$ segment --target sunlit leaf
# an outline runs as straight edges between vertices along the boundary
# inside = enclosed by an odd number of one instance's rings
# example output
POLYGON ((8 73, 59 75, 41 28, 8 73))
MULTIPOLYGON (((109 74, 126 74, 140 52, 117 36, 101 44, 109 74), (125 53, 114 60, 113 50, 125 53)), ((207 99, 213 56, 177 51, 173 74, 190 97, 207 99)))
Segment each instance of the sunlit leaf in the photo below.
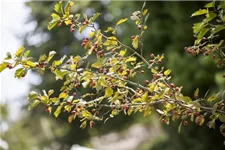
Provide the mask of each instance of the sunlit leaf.
POLYGON ((170 68, 169 70, 168 68, 164 73, 165 76, 168 76, 171 72, 170 68))
POLYGON ((60 1, 55 5, 54 10, 59 13, 63 13, 62 8, 62 0, 60 1))
POLYGON ((207 10, 205 9, 201 9, 197 11, 191 15, 191 17, 205 14, 207 13, 207 10))
POLYGON ((125 18, 124 19, 120 19, 116 24, 116 26, 117 26, 127 21, 129 19, 125 18))
POLYGON ((15 55, 18 57, 20 57, 24 51, 26 49, 22 46, 16 51, 15 55))
POLYGON ((104 97, 109 98, 107 97, 111 97, 113 93, 114 92, 112 88, 108 87, 109 88, 106 88, 104 97))

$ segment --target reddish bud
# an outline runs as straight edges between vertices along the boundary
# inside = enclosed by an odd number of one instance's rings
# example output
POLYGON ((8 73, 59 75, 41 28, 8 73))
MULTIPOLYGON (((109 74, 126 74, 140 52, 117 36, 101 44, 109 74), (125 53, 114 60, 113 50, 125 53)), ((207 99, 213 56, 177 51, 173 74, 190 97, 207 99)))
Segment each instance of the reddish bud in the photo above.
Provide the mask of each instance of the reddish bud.
POLYGON ((95 115, 98 115, 99 113, 99 111, 97 111, 96 110, 95 115))
POLYGON ((81 45, 83 47, 87 44, 83 42, 81 45))
POLYGON ((166 120, 165 119, 161 119, 162 124, 163 123, 166 123, 166 120))
POLYGON ((72 95, 75 97, 76 96, 76 92, 75 91, 72 95))
POLYGON ((82 25, 86 25, 88 23, 84 22, 83 21, 82 25))
POLYGON ((156 62, 160 63, 163 61, 159 60, 156 62))
POLYGON ((142 27, 141 25, 138 25, 138 26, 139 31, 142 27))
POLYGON ((170 85, 170 88, 174 88, 175 86, 172 82, 170 85))
POLYGON ((136 36, 132 36, 131 38, 132 40, 136 38, 136 36))
POLYGON ((70 32, 74 32, 75 30, 73 27, 71 30, 70 28, 70 32))
POLYGON ((225 78, 225 75, 222 75, 223 78, 225 78))
POLYGON ((149 82, 150 84, 149 80, 145 80, 145 82, 148 86, 149 82))
POLYGON ((188 123, 188 121, 183 121, 183 125, 187 125, 188 123))
POLYGON ((149 60, 149 62, 151 65, 154 61, 153 60, 149 60))
POLYGON ((99 70, 99 73, 101 73, 103 72, 103 68, 99 68, 98 72, 99 70))
POLYGON ((70 26, 72 26, 72 23, 67 24, 70 26))
POLYGON ((95 113, 96 111, 96 109, 92 109, 92 113, 95 113))
POLYGON ((120 68, 119 72, 122 73, 123 72, 123 68, 120 68))
POLYGON ((144 70, 140 70, 142 71, 139 73, 144 74, 144 70))
POLYGON ((127 105, 123 105, 122 108, 122 110, 125 110, 129 108, 127 105))
POLYGON ((156 56, 154 54, 150 54, 150 57, 153 58, 156 56))
POLYGON ((70 64, 70 61, 67 61, 66 64, 70 64))
POLYGON ((92 88, 93 87, 97 84, 93 82, 92 84, 92 88))
POLYGON ((60 21, 57 26, 60 27, 62 24, 60 21))
POLYGON ((88 24, 89 22, 89 20, 86 20, 85 23, 88 24))
POLYGON ((90 127, 93 128, 91 127, 95 126, 95 122, 94 121, 90 121, 90 127))

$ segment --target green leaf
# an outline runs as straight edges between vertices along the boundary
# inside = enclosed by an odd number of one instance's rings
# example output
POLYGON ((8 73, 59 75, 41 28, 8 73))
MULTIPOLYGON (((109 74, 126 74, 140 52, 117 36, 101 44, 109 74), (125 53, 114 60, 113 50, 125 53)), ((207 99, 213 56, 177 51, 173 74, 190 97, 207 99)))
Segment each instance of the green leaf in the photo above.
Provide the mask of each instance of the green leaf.
POLYGON ((224 114, 220 114, 219 117, 220 121, 224 123, 225 121, 225 115, 224 114))
POLYGON ((57 108, 55 112, 54 111, 54 116, 57 118, 61 112, 62 107, 63 109, 63 104, 61 103, 57 108))
POLYGON ((10 52, 7 52, 6 54, 6 58, 3 59, 6 60, 12 59, 12 56, 10 52))
POLYGON ((116 24, 116 26, 117 26, 127 21, 129 19, 125 18, 124 19, 120 19, 116 24))
POLYGON ((24 57, 28 57, 30 53, 30 50, 26 50, 24 53, 24 57))
POLYGON ((136 36, 132 41, 132 45, 136 50, 138 47, 138 36, 136 36))
POLYGON ((205 14, 207 13, 207 10, 205 9, 201 9, 197 11, 191 15, 191 17, 205 14))
POLYGON ((29 94, 27 99, 30 101, 30 100, 34 100, 38 98, 38 96, 37 92, 33 91, 32 90, 29 94))
POLYGON ((57 79, 61 79, 62 80, 64 76, 63 72, 60 71, 56 69, 54 72, 55 74, 57 79))
POLYGON ((21 69, 17 69, 15 73, 15 77, 14 75, 15 78, 20 78, 22 75, 24 70, 22 69, 24 68, 19 68, 21 69))
POLYGON ((220 25, 216 26, 217 27, 213 30, 212 34, 215 34, 220 31, 224 29, 225 29, 225 26, 223 25, 220 25))
POLYGON ((104 97, 109 98, 107 97, 111 97, 113 93, 114 92, 112 88, 108 87, 109 88, 106 88, 104 97))
POLYGON ((211 3, 207 3, 205 6, 205 8, 209 8, 214 7, 215 2, 214 4, 214 2, 210 2, 211 3))
POLYGON ((197 88, 194 93, 194 98, 198 98, 199 96, 199 88, 197 88))
POLYGON ((171 72, 170 68, 169 70, 168 68, 164 73, 165 76, 168 76, 171 72))
POLYGON ((63 13, 62 8, 62 0, 60 1, 55 5, 54 10, 59 13, 62 14, 63 13))
POLYGON ((95 13, 89 20, 89 22, 94 22, 92 21, 97 20, 95 19, 101 15, 101 13, 95 13))
POLYGON ((26 65, 28 65, 30 67, 35 67, 36 65, 31 61, 26 61, 26 65))
POLYGON ((131 62, 136 61, 136 57, 131 57, 127 58, 125 62, 131 62))
POLYGON ((217 15, 216 13, 211 13, 207 14, 205 19, 203 20, 205 24, 206 23, 207 23, 215 18, 217 15))
POLYGON ((54 13, 51 14, 53 20, 60 20, 60 16, 54 13))
POLYGON ((70 14, 70 10, 71 8, 74 4, 74 2, 70 1, 69 0, 64 8, 64 11, 65 15, 69 15, 70 14))
POLYGON ((141 97, 142 101, 147 101, 148 97, 148 91, 146 91, 141 97))
POLYGON ((206 100, 210 102, 216 100, 217 98, 217 94, 213 94, 215 95, 212 95, 206 100))
POLYGON ((55 27, 58 23, 58 20, 51 20, 53 21, 49 22, 47 29, 48 27, 48 30, 50 30, 55 27))
POLYGON ((22 45, 16 52, 15 55, 18 57, 20 57, 25 49, 22 45))
POLYGON ((47 62, 49 62, 56 53, 55 51, 51 51, 50 50, 49 55, 47 59, 47 62))
POLYGON ((7 68, 7 63, 4 62, 0 64, 0 72, 1 72, 5 69, 7 68))
POLYGON ((211 29, 209 28, 202 28, 198 34, 197 38, 200 39, 203 37, 204 37, 204 35, 211 29))
POLYGON ((38 100, 33 100, 35 101, 31 101, 29 106, 28 109, 29 110, 31 110, 39 104, 41 102, 38 100))

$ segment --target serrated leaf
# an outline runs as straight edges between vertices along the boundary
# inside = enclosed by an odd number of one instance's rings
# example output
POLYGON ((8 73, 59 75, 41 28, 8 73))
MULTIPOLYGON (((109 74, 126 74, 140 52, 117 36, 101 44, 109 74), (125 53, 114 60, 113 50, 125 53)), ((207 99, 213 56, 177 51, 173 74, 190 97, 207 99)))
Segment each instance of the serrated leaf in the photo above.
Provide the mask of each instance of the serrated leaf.
POLYGON ((107 98, 112 96, 114 91, 113 90, 113 89, 109 87, 110 88, 106 88, 104 97, 106 97, 107 98))
POLYGON ((61 79, 62 80, 64 76, 64 74, 60 71, 56 69, 54 72, 56 76, 57 79, 61 79))
POLYGON ((125 18, 124 19, 120 19, 116 24, 116 26, 117 26, 127 21, 129 19, 125 18))
POLYGON ((167 76, 171 73, 171 70, 170 69, 166 69, 168 70, 164 71, 164 75, 167 76))
POLYGON ((214 6, 214 2, 209 2, 211 3, 208 3, 204 6, 207 8, 215 7, 214 6))
POLYGON ((194 98, 198 98, 199 96, 199 88, 197 88, 194 93, 194 98))
POLYGON ((25 49, 22 45, 16 52, 15 55, 18 57, 20 57, 25 49))
POLYGON ((37 99, 38 97, 38 96, 37 92, 33 91, 32 90, 29 94, 27 99, 30 101, 31 100, 37 99))
POLYGON ((207 13, 207 10, 205 9, 199 9, 199 10, 192 14, 191 17, 205 14, 207 13))
POLYGON ((47 25, 48 30, 50 30, 56 26, 58 22, 58 20, 53 20, 49 22, 48 27, 47 25))
POLYGON ((52 13, 51 15, 53 20, 59 20, 60 18, 60 16, 55 13, 52 13))
POLYGON ((69 0, 64 8, 64 11, 65 15, 69 15, 70 14, 70 10, 71 8, 74 4, 74 2, 70 1, 69 0))
POLYGON ((89 22, 94 22, 92 21, 97 20, 95 19, 101 15, 101 13, 95 13, 89 20, 89 22))
POLYGON ((59 14, 63 13, 62 8, 62 0, 60 1, 55 5, 54 10, 59 13, 61 13, 59 14))

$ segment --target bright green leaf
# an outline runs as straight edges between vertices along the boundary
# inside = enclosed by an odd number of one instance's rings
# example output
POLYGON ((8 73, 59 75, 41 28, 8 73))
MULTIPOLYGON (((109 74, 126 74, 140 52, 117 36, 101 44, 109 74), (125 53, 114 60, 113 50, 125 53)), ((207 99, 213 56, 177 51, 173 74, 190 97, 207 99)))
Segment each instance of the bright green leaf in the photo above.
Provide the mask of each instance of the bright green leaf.
POLYGON ((205 14, 207 13, 207 10, 205 9, 201 9, 197 11, 191 15, 191 17, 205 14))
POLYGON ((109 88, 106 88, 104 97, 109 98, 107 97, 111 97, 113 93, 114 92, 112 88, 108 87, 109 88))
POLYGON ((121 19, 116 23, 116 27, 117 26, 127 21, 129 19, 126 18, 125 19, 121 19))

